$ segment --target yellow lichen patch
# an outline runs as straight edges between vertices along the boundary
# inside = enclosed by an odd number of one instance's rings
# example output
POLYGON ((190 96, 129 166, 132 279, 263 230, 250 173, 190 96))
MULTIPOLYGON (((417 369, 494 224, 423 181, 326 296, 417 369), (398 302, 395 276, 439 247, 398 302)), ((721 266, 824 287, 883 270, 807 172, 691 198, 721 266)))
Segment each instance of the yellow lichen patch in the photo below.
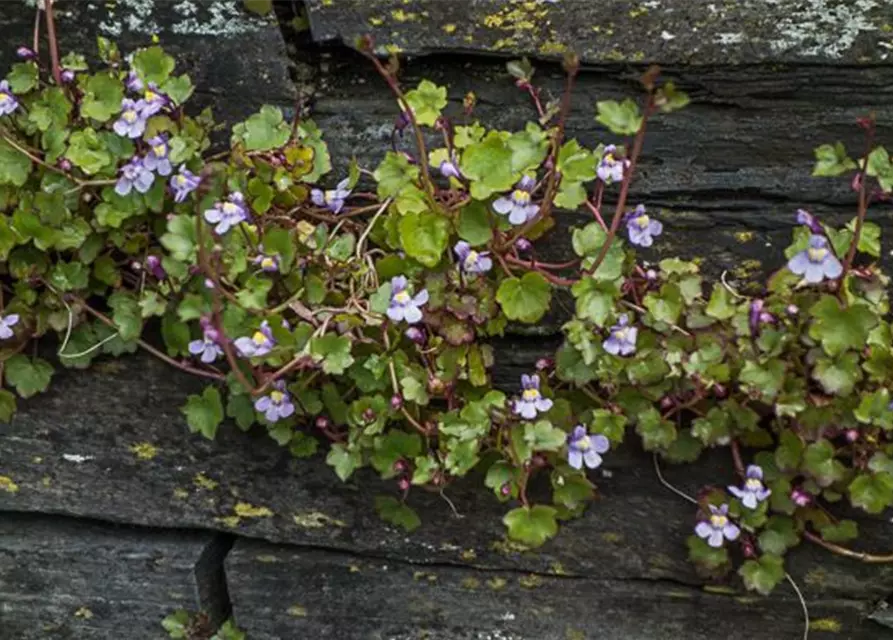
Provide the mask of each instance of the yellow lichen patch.
POLYGON ((556 561, 550 565, 550 573, 557 575, 567 575, 567 572, 561 563, 556 561))
POLYGON ((295 604, 288 608, 287 611, 288 615, 295 617, 307 617, 307 611, 305 607, 295 604))
POLYGON ((538 575, 534 574, 530 574, 526 576, 520 577, 518 581, 521 587, 528 589, 533 589, 538 587, 543 584, 543 579, 538 575))
POLYGON ((585 640, 586 637, 584 633, 581 631, 568 627, 566 630, 566 640, 585 640))
POLYGON ((487 580, 487 585, 491 590, 498 591, 502 590, 506 586, 507 582, 504 578, 499 577, 495 577, 487 580))
POLYGON ((464 549, 460 554, 460 558, 465 561, 468 562, 472 561, 476 559, 477 555, 474 549, 464 549))
POLYGON ((734 234, 735 239, 740 243, 745 243, 751 241, 755 236, 754 232, 750 231, 739 231, 734 234))
POLYGON ((733 595, 737 593, 737 591, 730 587, 719 585, 704 585, 702 588, 704 592, 722 595, 733 595))
POLYGON ((495 551, 507 555, 513 553, 521 553, 529 550, 529 547, 508 539, 504 539, 502 540, 498 540, 492 543, 491 548, 495 551))
POLYGON ((230 528, 236 528, 240 523, 242 519, 238 516, 232 516, 218 517, 214 520, 230 528))
POLYGON ((421 571, 415 571, 412 578, 416 581, 428 581, 429 583, 433 583, 437 581, 437 576, 433 573, 421 571))
POLYGON ((418 14, 411 12, 407 12, 402 9, 396 9, 391 12, 392 17, 398 22, 402 22, 415 21, 419 19, 418 14))
POLYGON ((387 44, 384 48, 387 53, 391 55, 397 55, 403 52, 403 49, 397 44, 392 43, 391 44, 387 44))
POLYGON ((19 491, 19 486, 9 477, 0 475, 0 490, 3 490, 9 493, 15 493, 19 491))
POLYGON ((348 568, 350 573, 359 573, 361 570, 359 566, 354 564, 350 564, 348 568))
POLYGON ((629 10, 629 16, 634 19, 648 14, 648 8, 643 6, 633 9, 629 10))
POLYGON ((566 52, 568 48, 564 43, 551 41, 547 41, 540 46, 540 52, 543 54, 562 54, 566 52))
POLYGON ((452 34, 456 31, 457 27, 457 25, 452 23, 448 23, 442 26, 443 31, 447 33, 448 34, 452 34))
POLYGON ((154 445, 148 442, 142 442, 130 446, 130 450, 138 459, 145 460, 151 460, 157 456, 159 450, 154 445))
POLYGON ((73 613, 75 617, 88 620, 93 618, 94 616, 93 612, 89 608, 85 607, 81 607, 73 613))
POLYGON ((620 543, 624 539, 622 535, 618 533, 614 532, 604 532, 601 536, 602 540, 609 543, 620 543))
POLYGON ((821 618, 817 619, 810 620, 809 629, 812 631, 823 631, 837 633, 841 631, 842 627, 841 623, 837 620, 833 618, 821 618))
POLYGON ((758 272, 762 268, 762 264, 759 260, 751 259, 742 261, 739 266, 732 271, 734 277, 744 280, 758 272))
POLYGON ((40 464, 43 462, 43 458, 40 456, 34 456, 31 461, 32 463, 36 464, 40 464))
POLYGON ((193 477, 193 482, 197 487, 209 490, 213 490, 220 486, 218 482, 208 477, 202 473, 198 473, 193 477))
POLYGON ((682 591, 675 591, 671 590, 671 591, 666 592, 666 595, 671 598, 678 599, 685 599, 687 600, 692 598, 692 594, 690 592, 682 591))
POLYGON ((380 26, 384 23, 384 19, 380 17, 372 16, 368 18, 368 20, 371 25, 376 26, 380 26))
POLYGON ((41 484, 46 488, 50 487, 52 482, 52 478, 49 476, 44 476, 41 480, 41 484))
POLYGON ((277 563, 281 560, 275 556, 266 554, 261 554, 256 556, 255 555, 255 559, 260 562, 266 564, 277 563))
POLYGON ((237 516, 248 518, 270 517, 274 515, 272 511, 268 508, 263 506, 256 506, 243 502, 235 504, 234 511, 237 516))
POLYGON ((189 497, 189 492, 185 489, 181 487, 174 488, 173 494, 175 498, 183 500, 189 497))
POLYGON ((461 586, 466 589, 473 590, 477 590, 480 586, 480 581, 473 577, 467 577, 461 581, 461 586))
POLYGON ((322 5, 326 7, 332 6, 334 4, 334 0, 322 0, 322 5))
POLYGON ((300 527, 310 529, 316 529, 323 528, 327 526, 346 527, 346 523, 341 520, 333 518, 321 512, 314 511, 295 514, 293 517, 295 524, 300 527))

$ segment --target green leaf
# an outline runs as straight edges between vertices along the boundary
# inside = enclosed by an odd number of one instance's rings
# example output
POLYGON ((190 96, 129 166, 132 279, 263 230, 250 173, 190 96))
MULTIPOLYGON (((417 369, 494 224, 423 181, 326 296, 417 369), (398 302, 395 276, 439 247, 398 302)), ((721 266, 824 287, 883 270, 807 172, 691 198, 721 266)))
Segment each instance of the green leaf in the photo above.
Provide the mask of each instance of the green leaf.
POLYGON ((614 134, 625 136, 635 135, 641 126, 643 118, 640 114, 638 106, 634 100, 627 98, 621 103, 611 100, 597 102, 597 115, 596 120, 604 125, 614 134))
POLYGON ((620 293, 616 285, 612 282, 599 281, 593 278, 582 278, 572 286, 572 293, 577 298, 576 315, 582 319, 588 319, 600 327, 604 326, 614 313, 615 300, 620 293))
POLYGON ((64 156, 74 164, 88 174, 95 174, 113 165, 115 160, 102 139, 92 127, 72 133, 69 142, 69 147, 64 156))
POLYGON ((63 291, 68 291, 86 289, 89 282, 89 267, 81 263, 77 262, 68 263, 62 262, 58 262, 54 267, 49 276, 50 283, 57 288, 63 291))
POLYGON ((415 511, 405 504, 390 496, 377 496, 375 499, 375 508, 382 520, 396 526, 401 526, 406 532, 412 532, 421 525, 421 521, 415 511))
POLYGON ((171 99, 175 105, 182 105, 190 98, 194 91, 194 87, 189 76, 185 74, 175 77, 171 77, 160 87, 161 91, 171 99))
POLYGON ((40 358, 36 357, 32 359, 18 353, 5 361, 5 370, 7 383, 13 386, 20 397, 27 398, 43 392, 48 388, 53 372, 53 365, 40 358))
POLYGON ((781 432, 779 439, 779 445, 775 452, 774 457, 776 463, 780 470, 785 471, 798 469, 805 447, 799 436, 789 429, 781 432))
POLYGON ((690 100, 689 96, 684 92, 678 90, 673 82, 669 81, 656 91, 655 104, 659 107, 662 112, 667 113, 673 112, 683 108, 689 104, 690 100))
POLYGON ((828 355, 835 356, 849 349, 860 350, 865 346, 869 334, 872 328, 877 325, 878 318, 866 305, 853 305, 842 309, 836 297, 829 295, 824 295, 809 311, 810 315, 814 320, 809 329, 810 338, 821 341, 823 348, 828 355))
POLYGON ((616 414, 610 411, 603 409, 596 409, 593 413, 590 423, 590 431, 594 433, 603 435, 608 438, 611 442, 618 445, 623 442, 627 423, 627 418, 621 414, 616 414))
POLYGON ((438 264, 447 245, 449 238, 449 223, 445 217, 431 212, 422 212, 418 213, 409 213, 402 217, 399 223, 399 231, 401 244, 407 255, 417 260, 425 266, 432 268, 438 264))
POLYGON ((167 353, 172 356, 186 356, 188 353, 188 345, 190 341, 190 333, 188 325, 180 320, 172 313, 168 313, 163 316, 161 324, 162 337, 165 343, 167 353))
POLYGON ((513 133, 506 143, 512 152, 511 168, 514 173, 518 173, 535 170, 545 159, 548 149, 548 136, 538 124, 527 122, 524 131, 513 133))
POLYGON ((521 507, 511 510, 504 516, 503 521, 508 530, 509 537, 528 546, 538 547, 557 534, 558 528, 556 517, 557 511, 552 507, 541 505, 536 505, 532 507, 521 507))
POLYGON ((175 66, 175 62, 173 58, 165 53, 161 47, 155 46, 141 49, 134 53, 131 64, 134 69, 145 83, 153 83, 160 86, 168 79, 175 66))
POLYGON ((850 484, 848 490, 853 506, 860 507, 870 514, 877 514, 893 504, 893 474, 885 472, 859 474, 850 484))
POLYGON ((701 567, 710 571, 714 571, 726 566, 729 561, 728 550, 724 547, 715 548, 710 546, 706 541, 696 535, 692 535, 687 538, 686 542, 689 550, 689 557, 692 562, 701 567))
POLYGON ((529 422, 524 423, 524 439, 532 451, 557 451, 563 447, 567 438, 567 434, 560 429, 553 427, 551 423, 547 420, 540 420, 535 423, 529 422))
POLYGON ((216 387, 207 386, 201 395, 193 394, 189 395, 186 404, 181 410, 186 417, 189 428, 192 433, 200 433, 209 440, 214 440, 218 428, 225 417, 220 394, 216 387))
POLYGON ((441 87, 428 80, 422 80, 417 88, 406 92, 405 99, 412 111, 418 124, 429 126, 433 126, 447 103, 447 91, 445 87, 441 87))
POLYGON ((657 321, 672 325, 676 324, 683 307, 683 302, 679 286, 673 283, 665 283, 661 288, 659 293, 652 292, 646 295, 643 304, 657 321))
POLYGON ((844 474, 843 464, 835 460, 835 449, 833 444, 824 438, 809 445, 806 449, 803 459, 803 468, 811 474, 821 486, 825 487, 842 478, 844 474))
POLYGON ((386 435, 375 437, 374 451, 370 460, 372 465, 380 474, 383 479, 389 479, 395 477, 398 473, 394 466, 400 460, 409 461, 420 455, 422 448, 421 437, 416 433, 409 433, 391 429, 386 435))
POLYGON ((562 181, 577 183, 591 181, 596 177, 596 159, 592 152, 582 147, 577 140, 573 139, 566 142, 559 151, 557 165, 562 181))
POLYGON ((642 438, 643 447, 648 451, 668 448, 677 438, 677 431, 672 422, 663 418, 656 408, 651 407, 638 415, 636 431, 642 438))
POLYGON ((836 543, 845 542, 858 538, 858 526, 856 522, 852 520, 845 519, 835 524, 829 524, 821 527, 820 532, 823 539, 827 541, 836 543))
MULTIPOLYGON (((584 259, 581 266, 585 269, 590 269, 595 262, 596 258, 607 239, 607 234, 598 223, 593 222, 580 229, 574 229, 572 236, 572 245, 576 254, 584 259)), ((615 280, 623 274, 623 264, 625 257, 622 247, 622 243, 615 239, 608 251, 604 260, 592 277, 599 280, 615 280)))
POLYGON ((333 333, 311 339, 310 354, 318 361, 322 361, 322 368, 325 373, 336 375, 342 375, 354 361, 351 352, 351 340, 346 336, 340 336, 333 333))
POLYGON ((750 360, 745 362, 739 377, 740 382, 752 391, 758 393, 763 398, 769 400, 774 398, 782 388, 785 378, 785 368, 784 363, 777 359, 773 359, 761 364, 750 360))
POLYGON ((123 341, 135 340, 141 336, 143 322, 139 302, 132 294, 122 291, 117 291, 108 298, 108 305, 113 311, 112 318, 123 341))
POLYGON ((772 591, 785 577, 785 572, 782 558, 773 554, 765 553, 757 560, 748 560, 740 567, 738 572, 744 581, 746 588, 764 595, 769 595, 772 591))
POLYGON ((859 356, 855 353, 846 353, 833 360, 824 356, 817 359, 811 376, 821 384, 826 393, 834 395, 845 396, 851 394, 855 385, 862 377, 862 372, 859 363, 859 356))
POLYGON ((463 149, 482 140, 486 132, 485 128, 477 122, 469 126, 460 125, 455 127, 454 145, 459 149, 463 149))
POLYGON ((479 201, 472 201, 459 211, 458 231, 459 237, 473 246, 485 245, 491 241, 493 232, 491 226, 490 217, 486 205, 479 201))
POLYGON ((227 400, 226 415, 235 420, 237 425, 241 430, 246 431, 256 423, 256 416, 251 396, 247 394, 240 394, 230 393, 227 400))
POLYGON ((6 184, 18 187, 23 186, 27 180, 32 168, 32 164, 30 159, 22 153, 11 146, 3 140, 0 140, 0 185, 6 184))
POLYGON ((856 169, 857 165, 853 160, 849 158, 843 143, 838 141, 835 145, 824 144, 815 148, 814 153, 816 161, 812 174, 814 176, 837 176, 849 171, 856 169))
POLYGON ((773 515, 769 519, 762 532, 759 537, 759 544, 760 548, 763 552, 781 556, 789 549, 799 544, 800 538, 795 528, 795 524, 793 519, 789 517, 777 515, 773 515))
POLYGON ((887 151, 882 147, 877 147, 868 155, 868 162, 866 172, 869 176, 876 177, 883 191, 888 192, 893 188, 893 165, 887 151))
POLYGON ((40 131, 45 132, 51 129, 59 131, 63 130, 67 127, 72 107, 61 88, 55 87, 48 87, 39 94, 38 98, 31 106, 27 119, 36 126, 40 131))
POLYGON ((377 183, 377 194, 381 198, 395 197, 408 186, 413 186, 413 182, 417 180, 419 175, 419 169, 417 165, 412 164, 404 155, 393 152, 387 152, 383 160, 376 169, 373 176, 377 183))
POLYGON ((16 410, 17 403, 15 395, 9 391, 4 389, 0 389, 0 424, 8 424, 12 418, 16 410))
POLYGON ((497 290, 496 297, 506 316, 511 320, 516 320, 530 324, 537 322, 543 317, 548 309, 551 298, 551 288, 548 282, 541 274, 534 272, 528 272, 521 278, 514 277, 503 280, 497 290))
POLYGON ((471 194, 473 198, 480 200, 486 199, 496 192, 507 191, 512 187, 519 176, 512 171, 512 150, 499 132, 491 132, 482 141, 469 145, 462 154, 460 162, 461 173, 471 181, 471 194))
POLYGON ((39 77, 37 63, 30 61, 26 62, 13 64, 10 72, 6 77, 12 92, 20 96, 30 91, 38 86, 39 77))
POLYGON ((106 122, 121 112, 121 103, 124 96, 123 85, 116 75, 104 72, 91 76, 85 76, 80 85, 84 93, 80 109, 82 115, 101 122, 106 122))
POLYGON ((161 624, 165 631, 168 632, 170 638, 177 639, 183 639, 187 638, 190 624, 190 617, 187 611, 183 610, 178 610, 163 619, 161 624))
POLYGON ((233 126, 232 144, 243 144, 247 151, 270 151, 284 146, 291 134, 291 128, 284 120, 281 110, 276 107, 264 105, 259 112, 252 115, 246 121, 233 126))
POLYGON ((709 301, 705 311, 706 315, 721 320, 726 320, 734 316, 737 311, 730 292, 721 284, 715 284, 709 301))

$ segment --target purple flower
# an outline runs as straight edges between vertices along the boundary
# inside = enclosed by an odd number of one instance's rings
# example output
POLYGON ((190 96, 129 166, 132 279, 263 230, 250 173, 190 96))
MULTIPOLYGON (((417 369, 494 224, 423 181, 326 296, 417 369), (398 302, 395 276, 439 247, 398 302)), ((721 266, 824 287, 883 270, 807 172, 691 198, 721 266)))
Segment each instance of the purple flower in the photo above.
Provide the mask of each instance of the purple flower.
POLYGON ((248 214, 244 204, 244 196, 239 192, 232 192, 226 202, 220 202, 216 203, 213 209, 205 210, 204 217, 207 222, 212 224, 216 224, 214 230, 218 235, 222 235, 226 233, 234 226, 248 219, 248 214))
POLYGON ((532 247, 532 243, 525 238, 519 237, 515 242, 515 246, 518 251, 523 252, 529 251, 532 247))
POLYGON ((20 318, 18 314, 9 314, 4 316, 0 316, 0 340, 5 340, 13 337, 14 333, 12 327, 18 323, 20 318))
POLYGON ((595 469, 601 465, 602 459, 601 454, 607 452, 610 447, 609 440, 602 434, 588 435, 585 428, 578 424, 568 438, 568 462, 574 469, 581 469, 584 463, 589 469, 595 469))
POLYGON ((75 71, 68 69, 66 69, 61 72, 60 77, 61 81, 65 84, 69 84, 74 81, 75 77, 75 71))
POLYGON ((120 168, 119 173, 119 178, 115 186, 115 192, 122 196, 127 196, 134 187, 140 193, 146 193, 151 187, 154 181, 155 177, 153 173, 145 167, 141 159, 134 157, 130 162, 120 168))
POLYGON ((822 235, 824 234, 824 230, 822 226, 815 217, 804 209, 798 209, 796 217, 796 220, 798 224, 807 226, 812 233, 822 235))
MULTIPOLYGON (((265 272, 277 272, 279 269, 279 258, 278 254, 269 254, 261 253, 253 259, 253 264, 260 267, 261 270, 265 272)), ((263 247, 261 246, 258 248, 263 252, 263 247)))
POLYGON ((345 199, 351 194, 351 190, 347 188, 349 183, 349 178, 346 178, 337 184, 336 188, 324 191, 315 188, 311 192, 311 198, 314 204, 327 209, 336 214, 339 214, 345 203, 345 199))
POLYGON ((458 159, 454 151, 449 160, 443 160, 439 166, 439 171, 444 178, 448 178, 453 177, 457 179, 461 177, 461 173, 458 167, 458 159))
POLYGON ((723 504, 718 508, 713 505, 708 505, 711 514, 708 521, 702 521, 697 524, 695 528, 695 533, 701 538, 705 539, 711 547, 718 548, 722 546, 724 538, 730 541, 736 540, 740 534, 739 527, 732 523, 728 517, 728 504, 723 504))
POLYGON ((145 119, 158 113, 168 104, 169 100, 165 95, 158 91, 157 86, 153 83, 149 83, 141 102, 141 114, 145 119))
POLYGON ((553 404, 552 400, 543 397, 539 391, 540 381, 538 375, 525 375, 521 375, 522 389, 522 393, 520 398, 514 400, 513 409, 515 413, 526 419, 531 420, 535 418, 538 413, 543 413, 548 411, 552 408, 553 404))
POLYGON ((16 51, 16 55, 23 60, 33 60, 37 58, 37 55, 35 51, 27 47, 23 46, 19 46, 16 51))
POLYGON ((8 115, 14 112, 19 106, 18 100, 12 92, 7 81, 5 80, 0 81, 0 116, 8 115))
POLYGON ((800 507, 804 507, 809 505, 812 500, 812 495, 800 488, 795 488, 790 492, 790 497, 794 504, 800 507))
POLYGON ((124 98, 121 104, 122 111, 118 120, 114 123, 113 128, 118 135, 135 139, 141 136, 145 132, 146 126, 146 117, 142 114, 143 103, 124 98))
POLYGON ((420 307, 428 302, 429 296, 427 290, 423 289, 414 296, 411 296, 407 288, 407 280, 405 276, 392 277, 391 284, 392 288, 390 305, 386 312, 388 317, 395 322, 405 321, 409 324, 418 323, 422 317, 420 307))
POLYGON ((624 169, 629 165, 629 160, 625 159, 618 160, 615 156, 616 150, 616 145, 607 145, 603 151, 603 155, 597 168, 597 177, 607 184, 623 181, 624 169))
POLYGON ((653 243, 653 237, 659 236, 662 232, 663 228, 662 223, 656 220, 652 220, 646 213, 645 205, 639 204, 633 212, 628 213, 626 217, 626 223, 629 241, 633 244, 644 247, 650 247, 653 243))
POLYGON ((424 345, 426 338, 424 331, 416 327, 409 327, 404 334, 408 339, 415 343, 419 345, 424 345))
POLYGON ((609 354, 626 356, 634 353, 636 349, 636 344, 638 329, 629 325, 629 319, 627 314, 621 314, 618 319, 618 324, 611 328, 609 337, 603 343, 603 347, 609 354))
POLYGON ((183 166, 181 166, 177 175, 173 176, 170 180, 170 185, 174 193, 174 200, 178 203, 185 201, 186 197, 200 185, 201 178, 191 172, 183 166))
POLYGON ((146 265, 156 279, 160 280, 164 280, 167 276, 166 272, 162 266, 159 257, 155 255, 148 255, 146 261, 146 265))
POLYGON ((169 157, 169 147, 166 135, 162 134, 154 137, 148 141, 150 148, 144 160, 144 166, 148 169, 156 172, 160 175, 165 176, 170 175, 173 169, 169 157))
POLYGON ((214 362, 218 358, 223 355, 222 347, 218 344, 219 336, 218 332, 207 323, 203 328, 203 338, 192 341, 188 344, 188 349, 191 354, 199 356, 201 361, 206 364, 214 362))
POLYGON ((790 271, 797 275, 803 276, 807 282, 815 284, 821 282, 826 278, 834 279, 842 275, 842 266, 840 262, 828 246, 828 240, 824 236, 813 234, 809 240, 809 248, 798 253, 789 260, 787 265, 790 271))
POLYGON ((771 493, 771 490, 765 488, 762 481, 763 475, 762 469, 756 465, 749 465, 746 471, 746 476, 743 489, 733 486, 729 486, 728 489, 733 495, 741 500, 743 505, 749 509, 756 509, 759 502, 766 500, 771 493))
POLYGON ((125 85, 128 91, 136 93, 142 91, 144 86, 142 81, 138 75, 135 71, 130 71, 125 81, 125 85))
POLYGON ((266 396, 262 396, 255 401, 254 408, 259 412, 263 413, 266 420, 272 423, 289 417, 294 413, 295 408, 286 389, 284 381, 278 380, 273 385, 273 390, 266 396))
POLYGON ((525 175, 517 184, 514 191, 508 196, 500 197, 493 202, 493 209, 500 215, 508 214, 510 222, 514 225, 520 225, 530 220, 536 216, 539 210, 539 205, 531 203, 531 193, 535 186, 535 179, 525 175))
POLYGON ((763 315, 764 301, 761 299, 755 299, 750 303, 749 316, 749 324, 751 332, 754 335, 758 334, 762 313, 763 315))
POLYGON ((251 337, 242 337, 235 340, 234 344, 242 357, 260 357, 269 353, 276 344, 271 330, 266 320, 261 323, 260 329, 254 333, 251 337))
POLYGON ((492 267, 492 260, 489 256, 489 252, 479 252, 475 250, 465 241, 458 241, 454 247, 454 251, 460 261, 460 265, 466 273, 475 274, 480 274, 489 271, 492 267))

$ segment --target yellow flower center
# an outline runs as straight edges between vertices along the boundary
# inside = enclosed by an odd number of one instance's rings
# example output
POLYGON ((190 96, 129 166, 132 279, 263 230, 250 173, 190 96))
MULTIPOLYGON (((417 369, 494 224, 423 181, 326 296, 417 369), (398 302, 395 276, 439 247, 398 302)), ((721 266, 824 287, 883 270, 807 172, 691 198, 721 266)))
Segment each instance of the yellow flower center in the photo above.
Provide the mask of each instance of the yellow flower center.
POLYGON ((264 333, 260 331, 256 331, 252 337, 253 342, 258 345, 262 345, 266 343, 268 339, 264 333))
POLYGON ((275 262, 273 258, 269 257, 266 257, 262 259, 261 264, 262 268, 271 268, 275 266, 275 262))
POLYGON ((0 103, 4 103, 10 100, 10 96, 6 93, 4 93, 0 92, 0 103))
POLYGON ((336 194, 336 190, 326 190, 324 196, 325 196, 325 200, 328 201, 335 199, 336 194))
POLYGON ((614 337, 619 340, 624 341, 627 339, 629 332, 629 327, 621 327, 623 328, 617 329, 613 332, 614 337))
POLYGON ((634 223, 641 229, 647 228, 650 223, 650 219, 648 215, 644 214, 640 216, 638 216, 634 219, 634 223))
POLYGON ((615 161, 613 154, 609 153, 604 156, 604 162, 607 164, 613 164, 615 161))
POLYGON ((239 211, 239 207, 232 203, 228 202, 224 203, 222 209, 224 214, 229 215, 236 215, 239 211))
POLYGON ((284 393, 277 390, 275 390, 270 393, 270 397, 272 401, 276 404, 280 404, 284 398, 284 393))
POLYGON ((724 527, 728 524, 728 520, 727 516, 719 514, 715 514, 710 516, 710 522, 713 527, 718 529, 724 527))
POLYGON ((522 398, 526 401, 534 401, 540 398, 540 392, 536 389, 525 389, 522 394, 522 398))
POLYGON ((466 258, 466 262, 472 264, 476 263, 480 257, 478 251, 471 250, 466 258))
POLYGON ((137 120, 137 115, 135 111, 131 110, 126 110, 128 111, 123 112, 122 116, 125 121, 131 123, 137 120))
POLYGON ((576 448, 583 450, 588 450, 591 446, 591 442, 588 435, 584 436, 575 443, 576 448))
POLYGON ((516 189, 512 195, 512 199, 518 204, 523 205, 527 205, 530 201, 531 196, 528 192, 520 189, 516 189))
POLYGON ((166 147, 163 145, 157 145, 153 147, 153 151, 156 156, 164 156, 166 153, 166 147))
POLYGON ((809 260, 813 262, 820 262, 824 260, 828 253, 828 250, 824 248, 808 248, 808 254, 809 260))
POLYGON ((763 486, 761 480, 754 478, 750 478, 745 481, 745 489, 752 491, 757 491, 761 490, 763 486))
POLYGON ((394 300, 401 304, 405 304, 410 301, 410 295, 406 290, 402 290, 394 295, 394 300))
POLYGON ((157 99, 158 98, 158 94, 148 89, 145 93, 145 99, 148 101, 153 101, 157 99))
POLYGON ((175 178, 177 185, 182 186, 186 185, 186 179, 183 175, 179 175, 175 178))

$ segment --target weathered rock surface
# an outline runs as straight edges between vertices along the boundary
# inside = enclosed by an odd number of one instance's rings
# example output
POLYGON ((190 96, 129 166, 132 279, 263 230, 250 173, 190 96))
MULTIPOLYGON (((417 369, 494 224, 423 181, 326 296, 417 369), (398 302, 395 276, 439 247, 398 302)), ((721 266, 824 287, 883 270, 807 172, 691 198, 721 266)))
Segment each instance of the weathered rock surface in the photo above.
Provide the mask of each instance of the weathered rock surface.
MULTIPOLYGON (((142 640, 156 640, 162 635, 160 621, 177 608, 197 609, 206 607, 219 621, 226 598, 214 593, 215 583, 207 574, 206 557, 215 555, 215 534, 207 532, 137 530, 50 516, 3 513, 0 517, 0 638, 7 640, 51 639, 94 640, 125 637, 142 640)), ((221 563, 213 562, 216 571, 221 563)))

